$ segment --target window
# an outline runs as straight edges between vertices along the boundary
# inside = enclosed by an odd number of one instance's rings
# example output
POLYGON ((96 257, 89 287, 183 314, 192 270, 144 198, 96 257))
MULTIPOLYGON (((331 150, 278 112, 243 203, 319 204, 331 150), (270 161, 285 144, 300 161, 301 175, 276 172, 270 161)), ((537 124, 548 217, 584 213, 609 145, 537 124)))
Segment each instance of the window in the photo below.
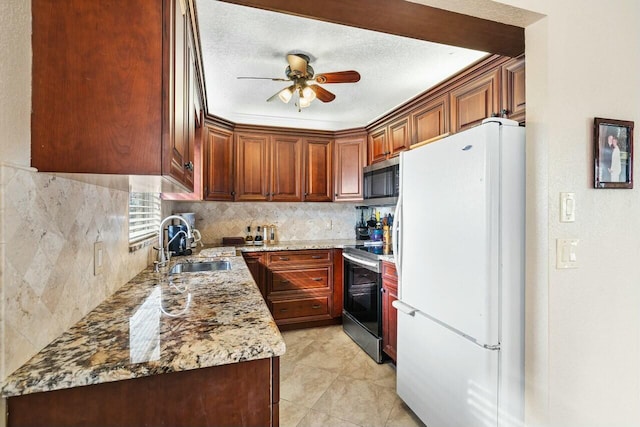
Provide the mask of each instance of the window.
POLYGON ((141 193, 131 192, 129 195, 129 243, 130 251, 134 251, 142 247, 147 246, 152 243, 152 239, 157 238, 157 234, 161 219, 161 202, 159 193, 141 193))

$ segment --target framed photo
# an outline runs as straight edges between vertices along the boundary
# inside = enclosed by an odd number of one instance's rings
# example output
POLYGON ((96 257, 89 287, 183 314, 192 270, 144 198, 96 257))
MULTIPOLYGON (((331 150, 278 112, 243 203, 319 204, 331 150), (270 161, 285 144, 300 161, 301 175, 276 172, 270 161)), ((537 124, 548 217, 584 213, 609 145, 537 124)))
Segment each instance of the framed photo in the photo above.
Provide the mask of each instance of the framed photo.
POLYGON ((594 163, 595 167, 594 180, 594 188, 633 188, 632 172, 633 168, 633 132, 634 122, 612 119, 594 118, 594 163))

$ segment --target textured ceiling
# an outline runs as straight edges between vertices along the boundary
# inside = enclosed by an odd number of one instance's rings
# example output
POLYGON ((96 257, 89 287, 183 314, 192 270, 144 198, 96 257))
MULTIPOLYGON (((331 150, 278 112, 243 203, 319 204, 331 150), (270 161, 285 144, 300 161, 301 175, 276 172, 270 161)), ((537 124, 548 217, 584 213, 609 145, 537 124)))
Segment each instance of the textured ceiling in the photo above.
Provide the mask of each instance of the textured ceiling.
POLYGON ((484 56, 483 52, 442 45, 396 36, 210 0, 196 0, 209 113, 239 123, 330 130, 340 130, 364 126, 398 106, 484 56), (316 74, 355 69, 361 74, 361 81, 351 84, 323 84, 324 88, 334 93, 337 97, 333 102, 323 103, 316 99, 310 107, 298 112, 293 99, 287 105, 278 100, 266 103, 267 99, 290 84, 265 80, 238 80, 238 76, 249 76, 285 78, 286 54, 300 51, 308 55, 316 74))

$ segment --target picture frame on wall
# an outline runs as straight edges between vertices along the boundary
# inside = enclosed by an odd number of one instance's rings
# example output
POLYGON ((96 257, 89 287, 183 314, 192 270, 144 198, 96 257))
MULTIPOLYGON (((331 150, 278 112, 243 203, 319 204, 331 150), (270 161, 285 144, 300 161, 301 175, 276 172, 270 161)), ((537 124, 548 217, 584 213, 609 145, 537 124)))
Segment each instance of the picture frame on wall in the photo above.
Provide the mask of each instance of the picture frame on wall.
POLYGON ((616 188, 633 188, 633 132, 634 122, 614 119, 594 118, 594 187, 599 189, 616 188))

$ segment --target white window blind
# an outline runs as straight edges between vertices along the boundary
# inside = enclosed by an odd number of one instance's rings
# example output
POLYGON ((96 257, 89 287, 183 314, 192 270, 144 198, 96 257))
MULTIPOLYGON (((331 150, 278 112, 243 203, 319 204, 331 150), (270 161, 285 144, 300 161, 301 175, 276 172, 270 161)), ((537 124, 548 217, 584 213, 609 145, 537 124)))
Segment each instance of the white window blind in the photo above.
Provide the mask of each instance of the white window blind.
POLYGON ((146 245, 152 238, 157 238, 157 234, 161 219, 161 202, 159 193, 141 193, 131 192, 129 198, 129 242, 130 250, 135 250, 146 245))

